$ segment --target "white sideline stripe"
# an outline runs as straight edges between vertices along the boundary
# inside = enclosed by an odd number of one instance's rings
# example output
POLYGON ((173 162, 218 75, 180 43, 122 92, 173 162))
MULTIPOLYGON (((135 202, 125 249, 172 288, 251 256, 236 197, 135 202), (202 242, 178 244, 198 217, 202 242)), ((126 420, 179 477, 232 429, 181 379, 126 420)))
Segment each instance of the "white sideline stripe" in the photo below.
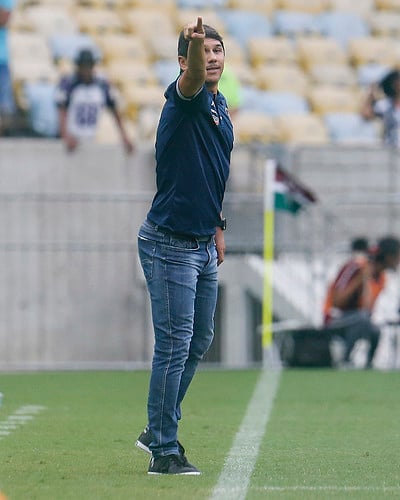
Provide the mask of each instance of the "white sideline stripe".
POLYGON ((14 413, 10 415, 4 420, 0 422, 0 440, 4 437, 9 436, 13 431, 18 429, 22 426, 33 420, 36 415, 40 412, 46 409, 46 407, 37 405, 25 405, 18 408, 14 413))
POLYGON ((252 491, 281 492, 305 491, 316 492, 330 491, 335 492, 396 492, 400 491, 400 486, 369 486, 333 486, 306 486, 301 485, 297 486, 273 486, 257 487, 251 488, 252 491))
POLYGON ((280 374, 280 368, 273 370, 263 369, 261 373, 251 399, 248 405, 246 413, 239 430, 236 435, 232 446, 226 459, 217 484, 214 489, 211 496, 211 500, 240 500, 245 499, 251 477, 259 451, 259 447, 265 432, 279 384, 280 374))

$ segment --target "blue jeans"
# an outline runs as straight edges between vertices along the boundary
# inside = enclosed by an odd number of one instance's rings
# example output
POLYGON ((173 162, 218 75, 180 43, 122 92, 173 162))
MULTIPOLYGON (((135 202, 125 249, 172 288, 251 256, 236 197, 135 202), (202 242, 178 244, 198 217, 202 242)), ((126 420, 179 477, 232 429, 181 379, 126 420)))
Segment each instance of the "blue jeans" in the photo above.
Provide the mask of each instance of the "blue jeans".
POLYGON ((140 229, 138 235, 139 254, 151 301, 155 340, 148 399, 148 422, 153 438, 150 448, 154 457, 178 454, 177 437, 178 422, 181 417, 180 406, 196 370, 198 364, 210 346, 214 335, 214 316, 217 298, 217 254, 213 236, 206 241, 178 236, 165 231, 146 220, 140 229))
POLYGON ((0 63, 0 115, 12 115, 15 111, 15 105, 13 95, 13 91, 11 77, 8 65, 5 63, 0 63))

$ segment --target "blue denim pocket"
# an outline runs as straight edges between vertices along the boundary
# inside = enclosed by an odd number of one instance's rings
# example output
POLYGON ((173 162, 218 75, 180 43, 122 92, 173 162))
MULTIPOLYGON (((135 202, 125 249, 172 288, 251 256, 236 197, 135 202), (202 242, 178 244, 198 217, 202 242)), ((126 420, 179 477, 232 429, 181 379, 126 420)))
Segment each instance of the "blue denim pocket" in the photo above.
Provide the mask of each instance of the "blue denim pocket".
POLYGON ((152 279, 153 275, 154 261, 154 254, 155 256, 157 242, 145 238, 139 235, 138 238, 138 247, 140 260, 144 275, 147 281, 152 279))
POLYGON ((187 250, 191 251, 195 250, 199 250, 200 246, 199 247, 199 242, 193 239, 176 238, 173 236, 167 236, 164 240, 164 244, 165 246, 173 248, 175 250, 183 250, 183 251, 187 250))

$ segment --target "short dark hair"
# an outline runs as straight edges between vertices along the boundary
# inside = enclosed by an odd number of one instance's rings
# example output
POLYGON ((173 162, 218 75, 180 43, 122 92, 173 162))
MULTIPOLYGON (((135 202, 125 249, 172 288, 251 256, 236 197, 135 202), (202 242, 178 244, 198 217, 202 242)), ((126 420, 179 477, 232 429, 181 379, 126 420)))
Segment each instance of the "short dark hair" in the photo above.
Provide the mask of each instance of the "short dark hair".
POLYGON ((380 82, 379 84, 383 91, 387 97, 391 98, 395 97, 396 93, 394 86, 395 82, 399 80, 400 80, 400 71, 398 70, 393 70, 386 74, 385 76, 380 82))
MULTIPOLYGON (((202 25, 205 33, 205 38, 209 38, 218 40, 221 44, 225 52, 225 49, 222 36, 218 32, 217 30, 212 27, 208 25, 202 25)), ((185 39, 183 29, 180 33, 178 41, 178 56, 187 57, 188 48, 189 44, 189 41, 185 39)))
POLYGON ((382 238, 378 241, 377 248, 377 255, 383 257, 396 255, 400 253, 400 243, 399 239, 392 236, 389 236, 382 238))

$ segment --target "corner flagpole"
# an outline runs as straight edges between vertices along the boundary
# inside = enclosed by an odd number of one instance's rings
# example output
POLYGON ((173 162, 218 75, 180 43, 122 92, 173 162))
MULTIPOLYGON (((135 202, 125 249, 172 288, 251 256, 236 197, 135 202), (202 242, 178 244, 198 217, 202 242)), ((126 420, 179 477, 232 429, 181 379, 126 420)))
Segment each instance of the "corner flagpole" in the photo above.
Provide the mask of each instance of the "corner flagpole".
POLYGON ((272 329, 273 317, 273 271, 274 249, 274 222, 275 217, 274 198, 274 188, 276 172, 276 162, 272 159, 268 159, 265 164, 264 177, 264 250, 263 254, 264 258, 263 302, 262 311, 262 343, 263 351, 270 350, 272 346, 273 333, 272 329))

